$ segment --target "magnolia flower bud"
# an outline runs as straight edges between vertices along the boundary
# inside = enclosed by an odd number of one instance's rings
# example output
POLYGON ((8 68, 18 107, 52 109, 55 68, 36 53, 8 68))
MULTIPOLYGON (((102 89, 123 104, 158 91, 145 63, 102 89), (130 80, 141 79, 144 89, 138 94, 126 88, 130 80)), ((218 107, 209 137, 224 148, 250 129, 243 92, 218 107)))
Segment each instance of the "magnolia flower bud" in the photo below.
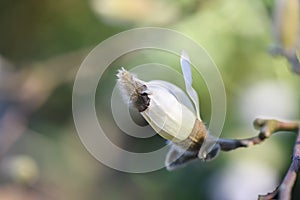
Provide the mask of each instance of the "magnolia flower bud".
POLYGON ((128 100, 131 105, 138 109, 141 114, 154 130, 164 138, 170 140, 177 142, 185 140, 191 133, 195 123, 196 115, 186 106, 178 101, 168 88, 168 85, 166 85, 162 82, 155 81, 145 82, 140 80, 130 73, 124 69, 120 69, 118 74, 119 80, 118 79, 119 86, 126 100, 128 100))
POLYGON ((215 147, 213 153, 208 156, 200 154, 199 151, 207 135, 207 129, 200 118, 199 109, 199 103, 198 96, 192 85, 192 75, 190 67, 190 62, 187 54, 184 51, 181 56, 181 63, 187 94, 188 92, 189 97, 178 87, 168 82, 156 80, 145 82, 139 79, 134 75, 124 69, 125 68, 120 69, 117 75, 118 79, 118 86, 125 101, 138 110, 144 118, 157 133, 164 138, 171 141, 173 145, 167 155, 166 162, 167 169, 171 170, 176 167, 181 166, 187 162, 196 158, 206 159, 207 158, 211 159, 217 155, 219 151, 219 146, 215 147), (190 108, 194 105, 194 109, 190 108))

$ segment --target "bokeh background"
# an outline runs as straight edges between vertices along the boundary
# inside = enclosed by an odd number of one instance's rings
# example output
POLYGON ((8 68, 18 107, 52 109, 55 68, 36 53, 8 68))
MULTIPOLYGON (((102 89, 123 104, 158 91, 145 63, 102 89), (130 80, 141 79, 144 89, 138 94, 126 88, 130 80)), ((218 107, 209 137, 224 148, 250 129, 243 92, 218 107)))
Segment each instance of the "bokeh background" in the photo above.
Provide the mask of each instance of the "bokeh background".
MULTIPOLYGON (((299 87, 300 77, 290 72, 288 63, 284 58, 271 56, 268 52, 269 46, 273 44, 271 24, 274 1, 270 0, 206 0, 67 0, 53 1, 49 0, 33 1, 1 0, 0 6, 0 171, 0 198, 5 200, 16 199, 28 200, 45 199, 182 199, 244 200, 256 199, 258 194, 264 194, 273 190, 283 177, 290 164, 293 143, 295 136, 290 133, 279 133, 260 145, 246 149, 241 149, 228 153, 221 153, 219 157, 210 163, 194 162, 184 168, 171 172, 164 169, 144 174, 130 174, 116 171, 100 163, 89 154, 80 141, 75 128, 72 116, 72 88, 76 73, 87 54, 100 42, 124 30, 137 27, 150 26, 166 27, 182 32, 203 46, 218 66, 223 78, 227 95, 227 117, 221 138, 242 138, 256 135, 251 122, 258 116, 288 120, 299 120, 300 92, 299 87)), ((97 96, 97 109, 102 121, 111 133, 110 137, 114 142, 134 151, 145 151, 163 144, 164 140, 157 136, 143 141, 124 136, 111 119, 110 102, 111 92, 110 88, 115 84, 115 70, 124 64, 129 67, 145 62, 148 56, 129 56, 116 61, 112 69, 106 73, 97 96)), ((200 96, 201 117, 209 124, 210 112, 210 104, 209 95, 200 79, 196 78, 194 85, 200 96)), ((294 187, 294 199, 300 199, 299 184, 294 187)), ((179 71, 178 63, 170 58, 166 62, 179 71)))

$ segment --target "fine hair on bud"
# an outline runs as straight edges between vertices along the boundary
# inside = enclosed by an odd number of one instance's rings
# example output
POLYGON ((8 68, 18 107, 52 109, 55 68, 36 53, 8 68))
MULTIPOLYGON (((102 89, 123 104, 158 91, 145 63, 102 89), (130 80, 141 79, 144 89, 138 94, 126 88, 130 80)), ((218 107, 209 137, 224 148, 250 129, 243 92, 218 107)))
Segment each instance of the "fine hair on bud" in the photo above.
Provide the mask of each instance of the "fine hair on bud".
POLYGON ((136 78, 136 76, 132 74, 123 68, 119 69, 117 74, 118 80, 117 84, 122 94, 122 96, 125 102, 128 102, 130 106, 137 108, 139 112, 142 112, 147 109, 150 103, 150 99, 147 92, 147 87, 144 82, 136 78))

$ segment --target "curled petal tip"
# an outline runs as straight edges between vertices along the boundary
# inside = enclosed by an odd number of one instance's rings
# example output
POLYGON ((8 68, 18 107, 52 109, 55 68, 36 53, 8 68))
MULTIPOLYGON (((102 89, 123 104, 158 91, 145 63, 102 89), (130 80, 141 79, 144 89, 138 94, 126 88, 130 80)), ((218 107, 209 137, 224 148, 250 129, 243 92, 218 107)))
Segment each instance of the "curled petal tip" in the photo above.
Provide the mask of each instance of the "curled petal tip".
POLYGON ((184 49, 181 53, 181 59, 185 59, 185 60, 189 61, 189 57, 188 54, 184 49))

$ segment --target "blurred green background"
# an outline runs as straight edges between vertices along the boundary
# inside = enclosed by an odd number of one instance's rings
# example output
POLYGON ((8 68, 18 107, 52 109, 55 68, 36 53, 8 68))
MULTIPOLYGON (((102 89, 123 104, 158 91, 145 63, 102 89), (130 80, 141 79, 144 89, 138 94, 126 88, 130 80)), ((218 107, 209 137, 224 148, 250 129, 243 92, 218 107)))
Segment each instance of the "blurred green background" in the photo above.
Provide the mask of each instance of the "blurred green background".
MULTIPOLYGON (((33 1, 1 0, 0 5, 0 167, 0 199, 77 199, 213 199, 217 200, 256 199, 257 195, 271 192, 281 180, 290 164, 294 135, 287 133, 278 134, 260 145, 246 149, 241 149, 228 153, 222 153, 214 161, 205 163, 195 162, 184 168, 171 172, 164 169, 144 174, 130 174, 119 172, 109 168, 95 160, 82 145, 76 132, 72 116, 72 88, 76 73, 82 61, 93 48, 102 41, 122 31, 137 27, 150 26, 166 27, 182 32, 203 46, 219 68, 225 85, 227 96, 227 117, 221 138, 243 138, 253 136, 257 133, 252 127, 252 120, 258 116, 292 120, 299 119, 300 94, 299 87, 300 77, 290 72, 288 63, 284 58, 270 56, 268 49, 272 42, 271 21, 274 2, 270 0, 213 0, 209 1, 199 0, 69 0, 53 1, 49 0, 33 1)), ((101 88, 97 97, 98 112, 103 116, 111 116, 108 109, 111 92, 109 87, 115 83, 115 68, 103 76, 108 88, 101 88)), ((194 85, 200 96, 201 117, 208 123, 210 116, 210 103, 209 96, 200 78, 196 78, 194 85)), ((118 128, 111 128, 114 139, 128 146, 141 141, 130 138, 124 138, 118 128)), ((165 142, 158 137, 138 145, 147 149, 165 142)), ((144 61, 141 57, 139 61, 123 59, 114 65, 125 64, 132 65, 144 61)), ((300 199, 299 182, 294 189, 294 199, 300 199)), ((178 63, 172 60, 165 61, 175 68, 179 69, 178 63)), ((105 123, 109 126, 115 126, 108 117, 105 123)))

